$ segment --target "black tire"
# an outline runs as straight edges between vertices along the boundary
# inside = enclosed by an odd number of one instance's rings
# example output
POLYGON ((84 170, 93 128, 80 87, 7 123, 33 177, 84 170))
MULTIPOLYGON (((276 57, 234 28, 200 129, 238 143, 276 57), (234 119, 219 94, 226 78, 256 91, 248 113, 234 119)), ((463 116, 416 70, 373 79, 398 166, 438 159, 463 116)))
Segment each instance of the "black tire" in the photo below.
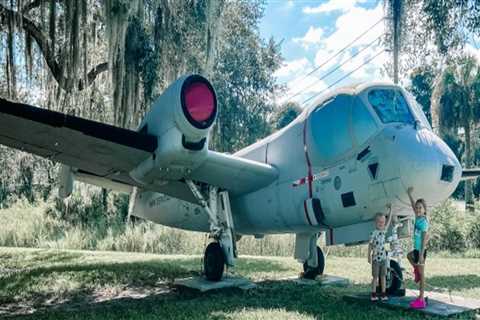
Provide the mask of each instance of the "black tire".
MULTIPOLYGON (((403 274, 398 262, 394 260, 390 260, 390 266, 387 271, 386 291, 388 295, 397 296, 403 296, 405 293, 405 291, 401 289, 402 285, 403 274)), ((377 292, 380 293, 381 291, 381 287, 377 285, 377 292)))
POLYGON ((207 280, 212 281, 220 281, 222 277, 224 271, 225 259, 223 251, 219 243, 217 242, 211 242, 206 248, 204 255, 204 272, 207 280))
POLYGON ((323 252, 319 246, 317 246, 317 250, 318 266, 316 267, 309 267, 306 261, 303 265, 303 272, 304 270, 302 277, 306 279, 314 279, 319 275, 323 275, 324 270, 325 266, 325 258, 323 252))

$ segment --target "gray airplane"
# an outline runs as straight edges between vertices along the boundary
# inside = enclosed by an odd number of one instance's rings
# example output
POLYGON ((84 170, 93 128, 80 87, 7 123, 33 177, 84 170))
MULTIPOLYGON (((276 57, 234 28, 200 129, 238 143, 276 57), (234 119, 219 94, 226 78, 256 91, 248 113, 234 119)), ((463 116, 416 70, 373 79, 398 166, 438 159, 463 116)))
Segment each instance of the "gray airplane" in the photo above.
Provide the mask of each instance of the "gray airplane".
MULTIPOLYGON (((462 178, 462 169, 458 160, 446 144, 434 134, 421 109, 412 96, 399 86, 383 83, 364 84, 337 89, 319 98, 309 106, 288 126, 258 142, 233 154, 220 153, 208 149, 209 133, 216 119, 218 108, 214 89, 206 79, 198 75, 186 75, 171 84, 156 101, 136 132, 3 99, 0 100, 0 144, 36 154, 61 163, 59 192, 62 197, 69 196, 76 180, 131 194, 130 213, 156 223, 182 229, 209 233, 211 240, 204 253, 204 271, 207 279, 214 281, 221 280, 225 265, 234 266, 237 255, 235 243, 243 236, 250 235, 260 238, 267 234, 295 233, 295 258, 303 264, 305 278, 312 278, 323 273, 325 262, 323 252, 317 245, 318 236, 325 233, 326 245, 366 243, 373 228, 372 220, 377 212, 385 212, 388 205, 395 217, 390 233, 397 250, 398 239, 409 235, 412 212, 406 192, 408 187, 413 187, 415 196, 424 198, 431 207, 450 197, 462 178)), ((389 266, 397 274, 402 274, 398 262, 392 259, 389 266)), ((398 289, 400 282, 391 280, 390 290, 398 289)), ((476 177, 479 172, 471 171, 463 175, 476 177)))

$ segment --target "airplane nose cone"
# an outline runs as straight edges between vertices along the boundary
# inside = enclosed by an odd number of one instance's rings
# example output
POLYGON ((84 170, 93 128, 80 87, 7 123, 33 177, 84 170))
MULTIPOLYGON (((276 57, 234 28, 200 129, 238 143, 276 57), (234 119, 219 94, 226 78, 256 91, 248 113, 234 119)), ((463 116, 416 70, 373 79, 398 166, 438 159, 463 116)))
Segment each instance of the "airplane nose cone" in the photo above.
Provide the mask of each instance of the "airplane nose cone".
MULTIPOLYGON (((393 161, 397 164, 392 167, 400 174, 401 182, 404 188, 413 187, 414 189, 413 195, 417 198, 424 198, 429 205, 436 205, 445 200, 452 194, 460 181, 462 170, 460 163, 452 151, 443 140, 427 129, 416 130, 411 127, 405 127, 391 132, 387 132, 387 136, 394 137, 395 142, 392 146, 393 161)), ((402 200, 408 200, 405 193, 402 200)))

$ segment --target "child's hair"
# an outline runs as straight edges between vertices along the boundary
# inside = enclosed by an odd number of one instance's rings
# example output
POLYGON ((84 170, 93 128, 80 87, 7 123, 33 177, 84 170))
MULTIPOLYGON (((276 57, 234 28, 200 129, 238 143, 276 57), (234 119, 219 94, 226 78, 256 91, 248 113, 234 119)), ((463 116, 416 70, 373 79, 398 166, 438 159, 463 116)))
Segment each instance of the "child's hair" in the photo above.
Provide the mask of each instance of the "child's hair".
POLYGON ((420 203, 421 203, 423 207, 425 212, 424 213, 426 217, 427 213, 427 208, 426 201, 422 198, 418 198, 420 199, 416 200, 415 204, 420 203))
POLYGON ((377 212, 375 216, 375 220, 376 220, 381 217, 386 217, 386 215, 385 214, 381 212, 377 212))

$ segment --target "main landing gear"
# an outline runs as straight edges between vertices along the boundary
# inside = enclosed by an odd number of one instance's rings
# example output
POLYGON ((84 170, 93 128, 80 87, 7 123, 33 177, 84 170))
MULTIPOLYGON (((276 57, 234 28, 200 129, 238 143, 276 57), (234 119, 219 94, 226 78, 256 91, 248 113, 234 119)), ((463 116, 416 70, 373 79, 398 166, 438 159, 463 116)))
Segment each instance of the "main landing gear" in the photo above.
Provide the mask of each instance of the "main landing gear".
POLYGON ((297 234, 295 242, 295 258, 299 261, 303 263, 303 270, 302 277, 306 279, 315 279, 318 275, 322 275, 324 271, 325 265, 325 257, 321 248, 317 246, 317 241, 319 236, 318 232, 313 234, 297 234))
POLYGON ((325 258, 323 252, 319 246, 316 247, 317 261, 317 266, 310 266, 306 260, 303 264, 303 278, 308 279, 314 279, 319 275, 323 275, 324 270, 325 266, 325 258))
POLYGON ((236 249, 236 239, 230 205, 229 196, 227 191, 219 191, 217 187, 208 186, 208 199, 205 199, 198 186, 192 180, 187 180, 186 182, 195 197, 208 214, 210 226, 210 233, 209 237, 213 240, 206 248, 204 255, 204 272, 207 280, 214 281, 220 281, 223 275, 225 265, 230 267, 234 267, 237 256, 236 249))

